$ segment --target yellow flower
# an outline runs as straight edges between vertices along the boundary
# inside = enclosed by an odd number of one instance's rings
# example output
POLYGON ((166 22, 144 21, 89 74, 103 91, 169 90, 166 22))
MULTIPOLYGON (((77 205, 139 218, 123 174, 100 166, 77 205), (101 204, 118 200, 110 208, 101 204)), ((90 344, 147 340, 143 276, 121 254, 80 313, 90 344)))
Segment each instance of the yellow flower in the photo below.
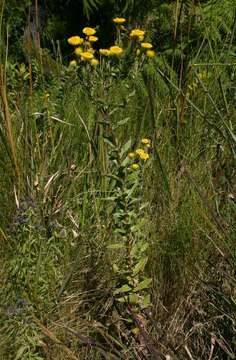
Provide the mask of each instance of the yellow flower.
POLYGON ((152 49, 153 47, 154 46, 150 43, 146 42, 142 42, 141 45, 142 48, 147 49, 152 49))
POLYGON ((99 49, 99 53, 102 55, 106 56, 110 56, 111 54, 110 50, 108 49, 99 49))
POLYGON ((130 33, 130 37, 137 37, 139 38, 144 36, 145 32, 145 31, 138 29, 133 29, 130 33))
POLYGON ((67 39, 69 40, 67 40, 70 45, 77 46, 82 44, 84 40, 80 37, 78 36, 73 36, 69 38, 67 39))
POLYGON ((147 50, 146 55, 151 58, 155 56, 155 52, 152 50, 147 50))
POLYGON ((145 161, 149 158, 149 154, 147 153, 142 149, 138 149, 137 148, 136 153, 140 158, 141 159, 145 161))
POLYGON ((117 24, 122 24, 127 21, 126 20, 125 18, 121 18, 117 17, 113 19, 113 22, 117 24))
POLYGON ((139 38, 138 38, 141 43, 144 39, 144 36, 139 36, 139 38))
POLYGON ((96 32, 96 30, 94 28, 86 27, 81 31, 88 36, 94 35, 96 32))
POLYGON ((94 58, 94 60, 93 58, 90 62, 92 66, 96 66, 99 65, 99 61, 98 60, 94 58))
POLYGON ((93 57, 93 54, 87 51, 88 52, 82 52, 80 55, 83 61, 84 60, 89 60, 93 59, 94 55, 93 57))
POLYGON ((111 55, 116 55, 118 56, 122 54, 123 53, 123 49, 121 47, 117 46, 111 46, 110 49, 111 55))
POLYGON ((141 141, 142 144, 145 145, 151 144, 151 140, 146 138, 143 138, 141 141))
POLYGON ((144 152, 144 150, 140 148, 136 150, 135 153, 139 156, 141 156, 144 152))
POLYGON ((140 168, 139 164, 135 163, 131 165, 131 169, 134 170, 138 170, 140 168))
POLYGON ((83 51, 84 50, 80 47, 78 47, 75 49, 75 53, 77 56, 81 55, 81 54, 83 51))
POLYGON ((136 55, 139 56, 141 52, 139 48, 138 50, 137 48, 136 55))
POLYGON ((137 155, 133 152, 130 152, 128 155, 129 158, 131 159, 135 157, 137 155))
POLYGON ((89 36, 89 42, 94 42, 98 41, 98 37, 94 36, 89 36))
POLYGON ((77 64, 76 60, 71 60, 69 64, 70 67, 73 67, 77 65, 77 64))

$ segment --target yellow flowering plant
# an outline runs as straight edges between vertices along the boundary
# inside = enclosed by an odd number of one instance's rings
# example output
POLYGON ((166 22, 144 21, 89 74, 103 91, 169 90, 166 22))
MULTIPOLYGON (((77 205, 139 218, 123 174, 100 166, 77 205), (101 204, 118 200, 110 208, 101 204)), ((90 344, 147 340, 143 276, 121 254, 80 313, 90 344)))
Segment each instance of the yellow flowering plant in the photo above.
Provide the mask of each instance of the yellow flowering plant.
MULTIPOLYGON (((68 39, 69 44, 76 47, 74 51, 77 56, 81 59, 82 63, 78 61, 78 66, 87 60, 89 61, 94 58, 90 55, 94 55, 97 50, 101 57, 110 58, 106 60, 101 58, 102 64, 108 62, 112 64, 112 68, 106 66, 102 66, 103 72, 105 68, 109 69, 113 69, 113 75, 126 71, 127 65, 127 60, 133 56, 133 63, 137 62, 137 63, 141 64, 136 67, 137 72, 141 68, 145 61, 145 54, 147 59, 155 56, 155 52, 151 43, 144 40, 145 34, 145 30, 137 28, 131 30, 124 28, 121 26, 117 26, 117 33, 116 44, 111 46, 108 48, 102 48, 95 50, 92 45, 98 41, 98 37, 96 35, 96 29, 92 27, 84 27, 82 32, 85 36, 85 39, 79 36, 73 36, 68 39), (127 45, 127 39, 130 39, 129 43, 127 45), (119 57, 119 62, 115 59, 119 57), (131 40, 139 40, 134 42, 131 40)), ((122 17, 116 17, 111 20, 117 25, 121 25, 126 22, 126 19, 122 17)), ((94 61, 89 63, 93 66, 98 62, 94 61)))
MULTIPOLYGON (((127 303, 133 310, 138 312, 142 309, 150 305, 150 300, 149 289, 152 279, 145 276, 144 273, 145 266, 148 260, 147 252, 148 244, 139 234, 138 230, 141 216, 139 208, 137 205, 137 199, 140 195, 142 179, 144 168, 144 162, 141 161, 145 154, 147 161, 149 154, 141 147, 134 151, 128 151, 132 145, 130 140, 122 146, 115 139, 109 153, 112 161, 114 165, 111 183, 112 193, 109 199, 113 202, 112 221, 112 226, 114 235, 112 244, 108 245, 109 252, 116 251, 116 258, 119 259, 118 252, 121 258, 114 263, 114 258, 112 258, 112 267, 117 280, 117 284, 113 293, 118 303, 127 303)), ((151 141, 145 138, 145 145, 151 141)))
POLYGON ((82 31, 85 36, 85 41, 75 49, 78 63, 78 73, 86 85, 92 102, 96 105, 96 128, 99 133, 99 140, 96 145, 96 161, 101 172, 104 176, 101 181, 101 191, 110 205, 109 230, 111 240, 107 244, 107 258, 111 257, 110 264, 113 275, 113 293, 116 307, 123 303, 129 306, 119 308, 125 319, 128 312, 124 309, 130 308, 135 312, 140 313, 142 309, 150 305, 150 298, 149 289, 152 279, 145 275, 145 267, 148 260, 147 250, 148 244, 141 234, 140 227, 143 223, 143 213, 140 209, 144 175, 150 164, 151 142, 146 136, 140 140, 139 146, 133 148, 130 140, 123 144, 120 138, 120 127, 129 123, 129 118, 123 118, 117 123, 113 123, 113 113, 118 112, 122 114, 126 112, 126 107, 136 94, 136 90, 129 82, 126 86, 123 103, 116 104, 114 93, 114 83, 116 89, 127 74, 133 78, 140 75, 144 64, 148 62, 148 51, 154 52, 152 43, 145 40, 145 30, 137 28, 132 30, 127 26, 123 29, 121 25, 127 21, 123 17, 111 19, 116 26, 116 40, 106 48, 94 49, 92 45, 98 41, 95 28, 86 27, 82 31), (112 251, 116 252, 115 263, 112 251), (137 59, 136 53, 141 54, 137 59))

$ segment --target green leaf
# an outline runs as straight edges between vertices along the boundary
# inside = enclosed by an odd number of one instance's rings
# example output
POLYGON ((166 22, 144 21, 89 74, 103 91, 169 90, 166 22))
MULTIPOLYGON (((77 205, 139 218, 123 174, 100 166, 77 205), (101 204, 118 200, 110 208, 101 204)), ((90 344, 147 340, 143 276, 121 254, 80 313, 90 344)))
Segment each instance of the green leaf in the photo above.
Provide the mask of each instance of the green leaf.
POLYGON ((129 156, 125 157, 125 159, 121 162, 121 166, 124 167, 125 167, 129 164, 130 160, 128 157, 129 156))
POLYGON ((130 303, 137 304, 139 302, 139 298, 138 295, 133 293, 134 294, 131 294, 129 295, 129 299, 130 303))
POLYGON ((122 146, 120 156, 121 154, 121 158, 131 147, 131 139, 129 140, 122 146))
POLYGON ((138 292, 148 288, 152 281, 152 278, 147 278, 145 279, 140 283, 139 284, 133 291, 134 292, 138 292))
POLYGON ((127 300, 127 298, 126 297, 123 297, 119 298, 116 300, 122 303, 126 302, 127 300))
POLYGON ((113 231, 115 233, 113 234, 118 234, 125 235, 126 234, 126 230, 125 229, 117 228, 113 231))
POLYGON ((114 130, 115 130, 119 127, 126 124, 130 119, 130 117, 126 117, 128 118, 123 119, 117 123, 115 127, 114 126, 114 130))
POLYGON ((114 295, 122 293, 130 292, 132 289, 128 284, 127 284, 123 285, 123 286, 119 288, 114 291, 114 295))
POLYGON ((117 273, 119 272, 119 269, 117 265, 115 264, 113 264, 112 267, 114 272, 117 273))
POLYGON ((146 294, 148 295, 144 296, 142 303, 142 308, 146 308, 150 306, 151 303, 150 294, 146 294))
POLYGON ((83 11, 85 15, 88 19, 90 18, 90 14, 95 10, 97 10, 98 6, 101 4, 101 0, 83 0, 83 11))
POLYGON ((107 137, 103 136, 103 138, 104 142, 111 146, 114 150, 115 146, 115 145, 112 141, 112 139, 110 139, 107 137))
POLYGON ((135 265, 133 272, 134 277, 135 276, 142 271, 143 271, 148 260, 148 257, 146 257, 142 259, 135 265))

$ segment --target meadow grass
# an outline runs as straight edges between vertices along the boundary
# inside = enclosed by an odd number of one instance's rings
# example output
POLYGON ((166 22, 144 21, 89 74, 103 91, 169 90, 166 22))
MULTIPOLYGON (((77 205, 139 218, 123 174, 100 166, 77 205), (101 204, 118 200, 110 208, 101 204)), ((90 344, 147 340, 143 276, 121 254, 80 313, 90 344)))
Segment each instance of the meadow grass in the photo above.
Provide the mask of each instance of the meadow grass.
POLYGON ((175 53, 140 59, 131 53, 132 47, 128 48, 126 57, 112 60, 105 59, 94 69, 88 63, 73 67, 58 63, 58 72, 45 71, 43 63, 33 58, 30 64, 12 64, 2 43, 1 70, 0 181, 1 191, 0 238, 1 242, 0 265, 1 286, 0 293, 0 358, 4 360, 79 359, 171 359, 235 359, 235 144, 235 67, 230 54, 233 41, 212 43, 206 27, 204 44, 193 50, 186 60, 177 62, 175 53), (141 138, 150 139, 149 159, 145 162, 136 158, 141 170, 130 171, 133 161, 127 155, 142 146, 141 138))

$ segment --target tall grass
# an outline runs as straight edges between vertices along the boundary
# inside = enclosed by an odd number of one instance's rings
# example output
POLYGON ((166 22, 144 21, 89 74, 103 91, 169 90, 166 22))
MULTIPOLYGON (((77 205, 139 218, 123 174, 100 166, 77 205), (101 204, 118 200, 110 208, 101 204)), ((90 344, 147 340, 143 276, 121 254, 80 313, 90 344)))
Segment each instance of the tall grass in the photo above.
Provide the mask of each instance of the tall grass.
MULTIPOLYGON (((221 37, 213 44, 207 24, 208 18, 199 6, 198 11, 202 11, 204 40, 187 55, 181 45, 178 57, 174 50, 151 59, 137 70, 137 62, 132 60, 129 66, 122 60, 111 68, 108 61, 91 70, 88 66, 81 69, 59 65, 60 71, 46 73, 42 63, 32 58, 31 64, 12 64, 10 56, 1 56, 1 119, 0 180, 1 190, 0 238, 1 242, 0 267, 1 286, 0 291, 0 359, 146 359, 235 359, 235 108, 235 65, 232 60, 234 25, 229 21, 226 33, 228 40, 227 45, 221 37), (151 296, 148 306, 143 305, 143 292, 138 292, 139 300, 134 306, 126 294, 122 300, 122 288, 131 276, 126 260, 134 264, 136 250, 144 264, 133 286, 137 288, 144 278, 153 280, 144 290, 151 296), (143 137, 151 138, 150 158, 134 180, 125 175, 128 153, 138 148, 143 137), (130 223, 118 213, 124 204, 130 223), (139 249, 131 250, 134 243, 138 244, 139 249), (123 271, 117 274, 114 264, 123 271), (127 197, 120 201, 120 192, 127 197)), ((176 40, 181 34, 185 15, 176 8, 174 26, 176 40)), ((1 43, 1 54, 7 53, 1 43)))

